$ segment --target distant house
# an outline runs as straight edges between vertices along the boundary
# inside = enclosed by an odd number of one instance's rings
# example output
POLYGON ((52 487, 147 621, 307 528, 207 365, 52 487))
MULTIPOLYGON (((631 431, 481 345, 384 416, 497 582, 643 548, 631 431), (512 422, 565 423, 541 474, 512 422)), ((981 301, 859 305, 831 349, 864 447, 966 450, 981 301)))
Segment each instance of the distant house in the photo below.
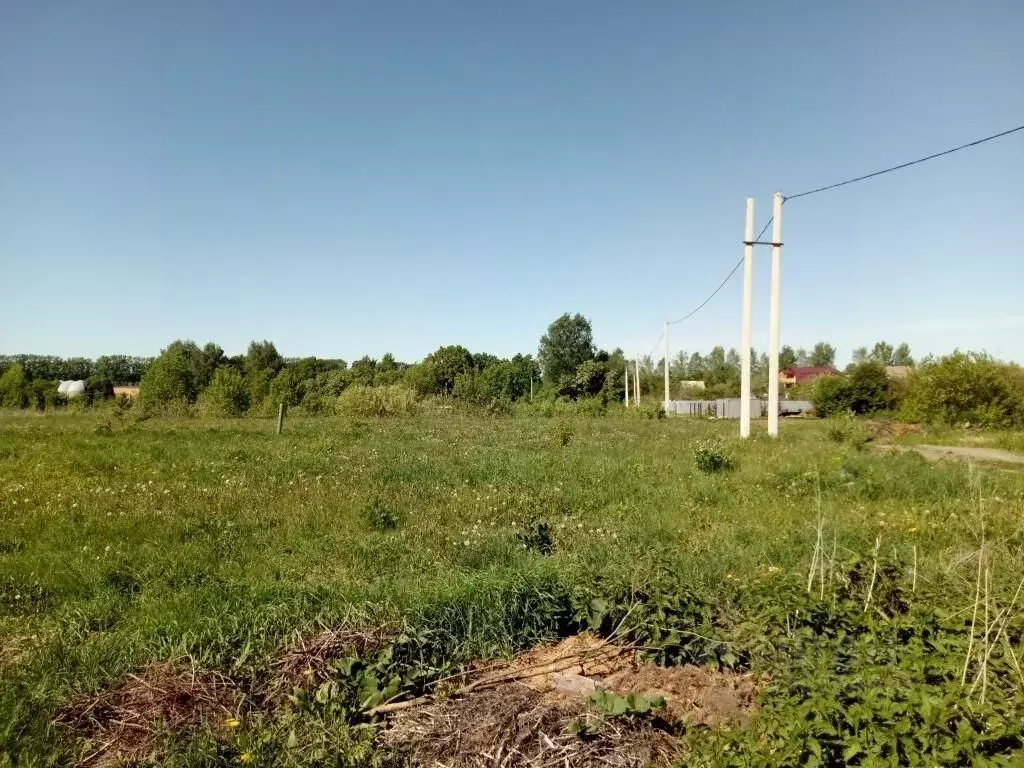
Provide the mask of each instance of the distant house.
POLYGON ((702 380, 683 380, 676 383, 683 390, 689 389, 696 390, 706 390, 706 383, 702 380))
POLYGON ((779 376, 779 380, 782 385, 787 388, 813 381, 819 378, 837 375, 837 371, 831 367, 794 366, 780 371, 779 376))

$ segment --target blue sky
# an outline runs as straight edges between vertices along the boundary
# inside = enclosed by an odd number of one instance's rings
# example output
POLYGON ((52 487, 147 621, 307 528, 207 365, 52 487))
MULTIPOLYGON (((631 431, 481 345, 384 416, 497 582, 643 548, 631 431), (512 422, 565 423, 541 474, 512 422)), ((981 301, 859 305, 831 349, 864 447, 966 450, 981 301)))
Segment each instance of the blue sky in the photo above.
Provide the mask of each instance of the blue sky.
MULTIPOLYGON (((759 224, 768 217, 772 191, 792 194, 1024 123, 1024 2, 963 3, 680 2, 436 0, 289 3, 211 0, 159 3, 10 0, 0 5, 0 353, 153 354, 175 337, 214 340, 236 353, 252 338, 270 338, 286 355, 419 357, 444 343, 500 354, 532 351, 549 321, 566 310, 591 317, 598 344, 645 354, 657 340, 663 319, 682 315, 704 298, 740 257, 745 197, 757 198, 759 224)), ((1024 133, 896 174, 790 203, 784 216, 782 340, 796 346, 831 340, 844 360, 856 344, 908 341, 917 354, 966 347, 1024 360, 1024 246, 1024 133)), ((672 330, 673 349, 739 345, 740 281, 736 278, 700 315, 672 330)), ((756 259, 754 347, 767 346, 768 250, 756 259)))

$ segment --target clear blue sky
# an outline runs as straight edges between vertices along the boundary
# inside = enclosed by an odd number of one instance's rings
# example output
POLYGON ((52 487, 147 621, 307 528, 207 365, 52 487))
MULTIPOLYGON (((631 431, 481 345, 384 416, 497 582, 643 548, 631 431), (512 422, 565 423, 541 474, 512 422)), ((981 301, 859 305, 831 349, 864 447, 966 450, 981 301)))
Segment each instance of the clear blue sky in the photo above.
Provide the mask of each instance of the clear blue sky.
MULTIPOLYGON (((598 344, 643 354, 656 342, 663 318, 684 314, 716 285, 740 255, 745 197, 756 196, 763 223, 775 189, 791 194, 1024 123, 1024 3, 1014 0, 967 3, 684 2, 433 0, 334 2, 7 0, 0 8, 0 353, 153 354, 175 337, 217 341, 230 352, 242 351, 250 338, 271 338, 285 355, 419 357, 446 342, 503 355, 532 351, 549 321, 566 310, 592 318, 598 344)), ((908 341, 918 354, 967 347, 1024 360, 1024 133, 947 158, 785 206, 782 343, 834 342, 843 361, 857 344, 908 341)), ((737 278, 691 323, 673 328, 673 347, 739 345, 740 282, 737 278)), ((755 348, 767 346, 768 250, 756 261, 755 348)))

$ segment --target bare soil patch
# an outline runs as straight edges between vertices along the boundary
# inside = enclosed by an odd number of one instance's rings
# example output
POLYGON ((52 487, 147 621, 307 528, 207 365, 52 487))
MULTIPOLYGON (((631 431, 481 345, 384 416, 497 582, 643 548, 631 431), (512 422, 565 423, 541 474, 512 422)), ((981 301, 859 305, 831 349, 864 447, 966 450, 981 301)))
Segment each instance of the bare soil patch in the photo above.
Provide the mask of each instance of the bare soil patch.
POLYGON ((405 755, 413 765, 474 768, 540 766, 580 767, 670 765, 683 757, 679 736, 687 727, 742 725, 754 707, 756 681, 752 676, 688 666, 667 669, 638 661, 635 651, 585 634, 533 650, 508 663, 471 672, 471 681, 450 692, 450 698, 439 698, 396 710, 381 737, 382 744, 405 755), (607 717, 591 706, 590 695, 599 690, 624 695, 635 693, 665 697, 665 707, 644 715, 607 717))
POLYGON ((981 461, 1024 465, 1024 455, 1001 449, 969 446, 953 446, 921 444, 904 446, 888 445, 879 445, 877 449, 887 451, 915 451, 929 461, 955 460, 962 461, 981 461))
POLYGON ((195 730, 205 725, 227 727, 237 711, 241 696, 232 681, 218 673, 182 665, 159 663, 147 666, 139 675, 131 675, 117 688, 78 699, 59 713, 56 723, 70 728, 83 739, 87 739, 90 747, 79 761, 79 765, 102 768, 140 761, 158 760, 162 741, 169 733, 195 730))

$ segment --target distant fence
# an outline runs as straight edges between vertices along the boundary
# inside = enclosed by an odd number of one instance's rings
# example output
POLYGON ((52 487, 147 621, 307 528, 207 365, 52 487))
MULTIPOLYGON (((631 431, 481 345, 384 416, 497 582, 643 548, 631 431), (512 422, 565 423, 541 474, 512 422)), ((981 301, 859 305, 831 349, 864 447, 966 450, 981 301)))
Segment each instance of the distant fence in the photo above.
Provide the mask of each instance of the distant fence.
MULTIPOLYGON (((666 413, 685 416, 710 417, 724 419, 739 419, 742 401, 739 397, 711 400, 678 400, 668 401, 665 408, 666 413)), ((814 408, 810 401, 790 400, 781 400, 779 404, 779 413, 784 416, 799 415, 810 411, 814 408)), ((767 401, 754 398, 751 402, 751 414, 754 418, 767 416, 767 401)))

